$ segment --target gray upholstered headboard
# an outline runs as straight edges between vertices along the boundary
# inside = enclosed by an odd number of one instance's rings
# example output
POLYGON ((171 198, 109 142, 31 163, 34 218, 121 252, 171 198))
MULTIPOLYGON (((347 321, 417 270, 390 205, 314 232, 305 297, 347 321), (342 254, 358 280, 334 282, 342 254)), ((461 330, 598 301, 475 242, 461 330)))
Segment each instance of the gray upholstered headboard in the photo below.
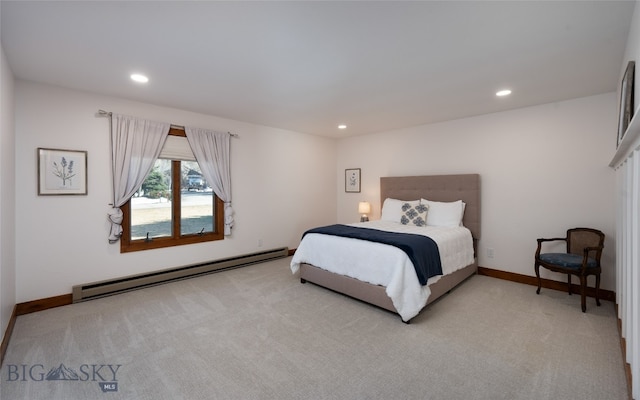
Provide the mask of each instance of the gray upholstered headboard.
POLYGON ((448 202, 461 200, 466 203, 465 212, 463 218, 463 224, 472 232, 472 236, 476 239, 480 239, 481 228, 480 219, 480 176, 476 174, 465 174, 461 175, 441 175, 394 177, 380 177, 381 206, 386 198, 391 198, 408 201, 423 198, 434 201, 448 202))

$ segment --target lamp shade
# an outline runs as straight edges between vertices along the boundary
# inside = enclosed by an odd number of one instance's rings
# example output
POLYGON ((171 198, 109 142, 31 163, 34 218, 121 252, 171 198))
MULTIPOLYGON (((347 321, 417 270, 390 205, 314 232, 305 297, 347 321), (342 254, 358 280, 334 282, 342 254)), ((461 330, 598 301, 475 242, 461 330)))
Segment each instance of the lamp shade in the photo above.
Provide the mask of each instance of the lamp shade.
POLYGON ((369 202, 359 202, 358 208, 358 212, 361 214, 366 214, 370 213, 371 207, 369 202))

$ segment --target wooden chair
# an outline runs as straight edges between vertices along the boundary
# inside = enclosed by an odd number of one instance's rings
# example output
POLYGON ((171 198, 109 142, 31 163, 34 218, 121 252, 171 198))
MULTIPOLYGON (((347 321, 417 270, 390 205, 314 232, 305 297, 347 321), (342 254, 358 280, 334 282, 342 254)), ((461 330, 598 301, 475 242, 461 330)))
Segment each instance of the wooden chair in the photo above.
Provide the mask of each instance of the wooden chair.
POLYGON ((568 274, 568 291, 571 295, 571 276, 576 275, 580 278, 581 311, 586 312, 586 298, 587 276, 596 275, 595 297, 597 306, 600 306, 599 293, 601 269, 600 261, 603 248, 605 235, 599 230, 587 228, 574 228, 567 230, 566 238, 537 239, 537 249, 535 255, 535 269, 538 285, 536 293, 540 294, 541 282, 539 270, 540 266, 555 272, 568 274), (541 253, 542 243, 552 241, 566 241, 566 253, 541 253))

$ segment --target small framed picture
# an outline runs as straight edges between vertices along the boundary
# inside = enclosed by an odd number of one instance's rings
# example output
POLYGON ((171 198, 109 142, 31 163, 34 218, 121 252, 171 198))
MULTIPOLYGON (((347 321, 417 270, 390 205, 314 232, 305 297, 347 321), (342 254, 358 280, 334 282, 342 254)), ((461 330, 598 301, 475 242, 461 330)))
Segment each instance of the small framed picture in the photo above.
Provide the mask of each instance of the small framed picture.
POLYGON ((87 195, 87 151, 38 148, 38 152, 37 156, 38 162, 38 195, 87 195))
POLYGON ((359 193, 361 190, 361 168, 355 168, 353 169, 345 169, 345 192, 350 193, 359 193))
POLYGON ((629 61, 625 71, 621 85, 621 90, 619 110, 619 122, 617 138, 617 147, 619 146, 625 134, 633 115, 634 109, 634 79, 635 61, 629 61))

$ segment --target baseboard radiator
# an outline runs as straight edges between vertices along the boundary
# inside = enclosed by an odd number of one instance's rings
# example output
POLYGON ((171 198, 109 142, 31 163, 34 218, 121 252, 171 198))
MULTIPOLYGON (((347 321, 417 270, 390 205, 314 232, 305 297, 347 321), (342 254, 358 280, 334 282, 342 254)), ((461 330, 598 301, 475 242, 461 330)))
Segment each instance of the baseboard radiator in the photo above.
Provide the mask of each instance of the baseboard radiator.
POLYGON ((184 279, 211 273, 245 266, 276 259, 288 257, 288 248, 284 247, 255 253, 202 263, 135 275, 114 279, 73 286, 72 297, 72 302, 75 303, 112 295, 128 291, 184 279))

